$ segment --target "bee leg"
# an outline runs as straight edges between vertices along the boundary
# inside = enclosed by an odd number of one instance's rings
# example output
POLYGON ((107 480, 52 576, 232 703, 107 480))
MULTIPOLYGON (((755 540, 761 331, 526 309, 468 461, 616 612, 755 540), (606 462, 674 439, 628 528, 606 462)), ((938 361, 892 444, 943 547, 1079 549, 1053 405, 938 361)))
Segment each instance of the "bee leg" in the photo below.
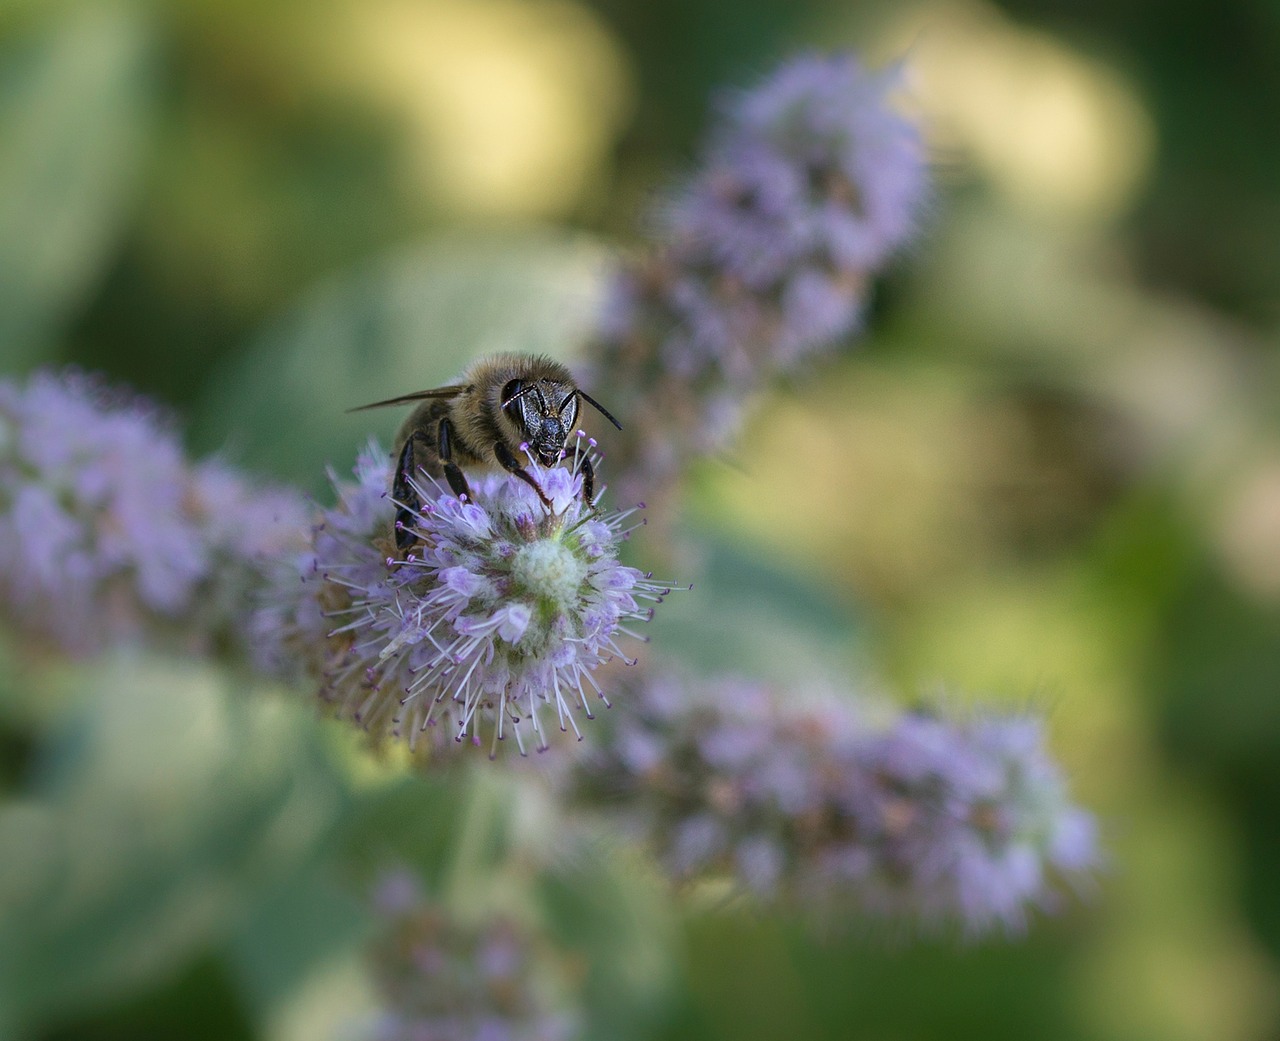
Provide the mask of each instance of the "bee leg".
POLYGON ((417 538, 412 529, 421 507, 421 501, 411 482, 415 469, 414 450, 415 441, 426 440, 420 432, 415 431, 406 440, 398 461, 392 488, 392 496, 397 505, 396 519, 394 530, 397 549, 403 552, 412 547, 417 538))
POLYGON ((449 418, 443 418, 439 424, 438 437, 438 449, 445 477, 451 489, 458 498, 473 501, 465 475, 452 457, 452 444, 453 426, 449 418))
POLYGON ((521 465, 519 461, 511 452, 504 442, 499 441, 494 443, 494 453, 497 460, 504 469, 529 484, 537 493, 544 505, 550 507, 552 504, 535 480, 521 465))
POLYGON ((582 476, 582 499, 587 506, 593 509, 595 508, 595 477, 594 468, 590 459, 584 453, 579 460, 578 469, 582 476))

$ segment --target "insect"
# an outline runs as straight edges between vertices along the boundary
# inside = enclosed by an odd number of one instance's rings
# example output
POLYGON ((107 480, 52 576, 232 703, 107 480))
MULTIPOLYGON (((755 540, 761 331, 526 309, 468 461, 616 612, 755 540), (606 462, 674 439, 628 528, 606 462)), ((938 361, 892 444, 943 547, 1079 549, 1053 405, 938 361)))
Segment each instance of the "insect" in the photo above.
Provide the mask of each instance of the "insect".
MULTIPOLYGON (((621 431, 621 424, 601 405, 579 387, 567 367, 545 356, 502 352, 476 360, 455 384, 416 392, 361 406, 350 411, 420 402, 400 428, 395 439, 397 461, 391 494, 397 505, 395 536, 397 548, 405 552, 416 540, 411 528, 421 504, 410 480, 419 467, 433 477, 443 476, 456 496, 472 498, 463 468, 499 466, 532 486, 546 505, 551 504, 535 480, 522 466, 522 453, 527 449, 544 466, 553 466, 564 456, 566 443, 579 415, 579 399, 586 401, 621 431)), ((583 476, 582 495, 588 506, 594 501, 594 469, 585 455, 578 463, 583 476)))

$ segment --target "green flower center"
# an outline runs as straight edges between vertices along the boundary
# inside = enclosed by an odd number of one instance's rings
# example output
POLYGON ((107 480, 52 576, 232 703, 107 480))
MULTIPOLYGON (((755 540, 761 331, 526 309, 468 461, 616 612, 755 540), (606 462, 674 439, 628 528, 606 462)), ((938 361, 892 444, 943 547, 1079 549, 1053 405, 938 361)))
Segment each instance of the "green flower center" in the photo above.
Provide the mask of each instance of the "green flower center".
POLYGON ((578 558, 569 547, 560 542, 551 540, 540 540, 519 548, 512 561, 512 576, 520 586, 541 601, 549 601, 562 609, 567 608, 575 599, 587 573, 587 564, 578 558))

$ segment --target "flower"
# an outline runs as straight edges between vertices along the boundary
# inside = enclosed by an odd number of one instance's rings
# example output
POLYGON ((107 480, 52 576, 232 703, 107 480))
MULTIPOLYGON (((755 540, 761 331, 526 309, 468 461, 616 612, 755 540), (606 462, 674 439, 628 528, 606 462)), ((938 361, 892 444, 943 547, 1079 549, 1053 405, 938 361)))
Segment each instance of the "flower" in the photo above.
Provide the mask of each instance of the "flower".
POLYGON ((831 348, 858 330, 870 279, 915 232, 928 185, 924 149, 918 129, 889 106, 897 74, 870 73, 848 54, 804 57, 784 65, 754 88, 732 96, 722 105, 697 171, 658 209, 653 222, 654 247, 649 255, 620 269, 612 285, 599 327, 594 382, 631 390, 636 399, 622 406, 644 438, 628 446, 622 469, 639 468, 650 479, 668 479, 688 454, 723 449, 739 424, 725 413, 728 402, 740 416, 746 400, 768 380, 831 348))
POLYGON ((879 722, 871 705, 833 696, 818 699, 731 677, 693 683, 668 675, 642 682, 604 740, 578 762, 566 782, 569 796, 611 810, 629 806, 629 825, 654 845, 661 862, 677 879, 727 872, 762 898, 789 897, 819 907, 838 900, 891 919, 957 924, 972 933, 1021 927, 1030 906, 1055 907, 1062 881, 1079 881, 1098 860, 1093 819, 1070 802, 1060 770, 1045 753, 1041 721, 1029 716, 978 716, 964 721, 912 712, 879 722))
POLYGON ((825 256, 832 267, 843 270, 866 270, 879 266, 914 233, 926 183, 923 149, 918 129, 889 108, 885 100, 897 83, 897 72, 868 73, 850 53, 824 57, 812 55, 789 62, 755 88, 736 97, 728 105, 719 147, 730 153, 741 151, 731 168, 738 174, 738 198, 746 191, 760 199, 753 209, 785 238, 775 241, 774 251, 794 271, 797 258, 825 256))
MULTIPOLYGON (((1045 749, 1042 720, 1029 716, 977 716, 965 721, 915 713, 903 716, 889 730, 869 736, 858 744, 858 763, 871 784, 864 791, 848 793, 847 806, 863 841, 876 853, 870 861, 852 868, 865 906, 885 914, 908 913, 923 920, 957 919, 970 932, 983 932, 994 926, 1021 929, 1029 906, 1055 907, 1060 898, 1049 876, 1078 879, 1098 864, 1094 819, 1070 802, 1062 774, 1045 749)), ((832 865, 838 878, 845 865, 832 865)))
POLYGON ((416 878, 405 871, 387 872, 377 883, 373 905, 386 923, 373 951, 374 977, 385 1006, 372 1035, 379 1041, 567 1041, 577 1034, 579 1016, 571 1006, 570 963, 528 923, 502 914, 473 922, 451 912, 444 903, 424 897, 416 878))
POLYGON ((83 373, 43 371, 24 383, 0 380, 0 608, 20 629, 71 653, 90 653, 113 643, 174 635, 186 646, 208 647, 244 613, 243 592, 253 584, 264 559, 305 529, 303 497, 285 489, 261 489, 216 460, 193 466, 186 460, 176 434, 155 405, 83 373))
POLYGON ((510 732, 524 755, 527 726, 539 751, 547 746, 545 714, 552 713, 559 730, 579 733, 575 709, 592 718, 588 687, 607 705, 591 673, 601 664, 623 653, 618 640, 634 635, 628 624, 647 620, 669 588, 616 559, 633 511, 599 511, 584 503, 578 462, 587 456, 580 442, 567 467, 543 467, 531 460, 527 469, 550 503, 545 505, 531 486, 506 473, 471 476, 472 499, 466 502, 430 478, 415 487, 423 504, 413 531, 420 542, 403 560, 391 554, 393 505, 386 492, 391 474, 383 453, 371 445, 357 465, 358 484, 339 488, 339 502, 315 530, 312 554, 276 585, 278 594, 259 618, 258 630, 268 657, 281 662, 300 653, 320 680, 322 697, 371 732, 416 740, 444 719, 451 737, 479 743, 482 724, 492 725, 490 756, 510 732))

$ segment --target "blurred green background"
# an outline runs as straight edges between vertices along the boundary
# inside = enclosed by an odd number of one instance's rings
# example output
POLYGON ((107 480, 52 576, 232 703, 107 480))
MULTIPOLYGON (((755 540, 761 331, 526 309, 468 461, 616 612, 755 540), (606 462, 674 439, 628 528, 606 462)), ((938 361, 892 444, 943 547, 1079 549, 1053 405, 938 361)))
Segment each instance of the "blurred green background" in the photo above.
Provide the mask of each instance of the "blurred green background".
MULTIPOLYGON (((191 446, 321 492, 325 465, 344 470, 371 429, 387 438, 398 417, 342 414, 346 406, 449 379, 470 356, 501 347, 573 355, 588 330, 610 248, 632 246, 651 196, 691 162, 713 92, 753 80, 796 49, 854 46, 875 63, 905 61, 904 103, 927 124, 938 185, 918 243, 877 288, 867 338, 814 380, 800 379, 762 403, 736 456, 699 465, 682 522, 694 547, 678 566, 710 575, 682 616, 704 640, 681 646, 691 657, 802 678, 823 667, 856 669, 905 702, 934 690, 1044 710, 1080 800, 1100 814, 1110 859, 1090 900, 1014 942, 907 941, 871 930, 825 932, 784 916, 670 905, 656 885, 618 855, 568 897, 544 894, 567 941, 586 951, 597 1035, 676 1039, 1001 1038, 1234 1041, 1280 1037, 1280 9, 1272 0, 1210 3, 767 0, 187 0, 85 3, 10 0, 0 11, 0 359, 7 374, 65 362, 108 373, 174 408, 191 446)), ((438 789, 361 760, 340 736, 280 700, 237 697, 242 682, 195 663, 129 660, 87 670, 28 661, 6 644, 0 729, 0 895, 11 904, 0 944, 0 1038, 338 1038, 370 997, 357 958, 369 926, 356 897, 362 856, 435 864, 458 823, 438 789)))

